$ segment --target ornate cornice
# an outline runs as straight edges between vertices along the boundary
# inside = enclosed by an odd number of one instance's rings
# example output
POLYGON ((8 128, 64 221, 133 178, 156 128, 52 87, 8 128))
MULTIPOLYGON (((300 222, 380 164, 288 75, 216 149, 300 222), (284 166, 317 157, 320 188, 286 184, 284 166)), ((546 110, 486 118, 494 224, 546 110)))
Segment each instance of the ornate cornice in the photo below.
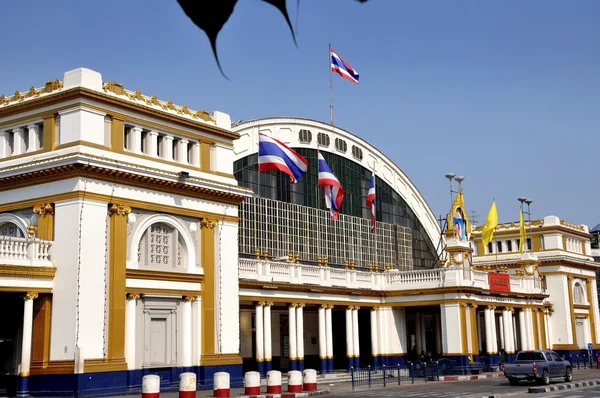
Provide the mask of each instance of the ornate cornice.
POLYGON ((78 163, 51 167, 46 169, 0 178, 0 191, 10 190, 23 186, 28 186, 79 177, 92 178, 112 183, 120 183, 141 188, 194 197, 201 199, 217 201, 230 204, 238 204, 245 200, 245 195, 197 186, 176 181, 170 181, 160 178, 147 176, 110 168, 78 163))
POLYGON ((13 96, 0 95, 0 106, 9 105, 13 103, 18 103, 31 98, 36 98, 43 94, 48 94, 63 88, 63 84, 58 78, 54 81, 46 81, 45 86, 37 89, 33 85, 26 93, 21 93, 18 89, 13 96))
POLYGON ((0 277, 14 277, 18 278, 39 279, 53 279, 56 272, 56 268, 52 267, 42 267, 20 266, 4 265, 0 265, 0 277))

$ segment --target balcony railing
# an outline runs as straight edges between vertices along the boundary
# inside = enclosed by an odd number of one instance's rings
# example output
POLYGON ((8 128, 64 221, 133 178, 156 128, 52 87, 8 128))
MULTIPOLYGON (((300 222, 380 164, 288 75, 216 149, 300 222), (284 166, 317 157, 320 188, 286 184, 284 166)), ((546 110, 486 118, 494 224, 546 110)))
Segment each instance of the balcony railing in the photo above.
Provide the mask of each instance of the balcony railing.
POLYGON ((38 266, 45 266, 52 265, 51 260, 51 248, 52 242, 34 238, 35 239, 16 237, 4 236, 0 236, 0 264, 7 265, 38 266))
MULTIPOLYGON (((490 290, 489 281, 487 272, 458 267, 442 268, 427 270, 374 272, 309 265, 290 262, 251 259, 239 259, 239 279, 244 280, 251 280, 269 283, 287 283, 299 285, 313 285, 325 287, 345 287, 355 289, 363 289, 381 291, 417 290, 434 289, 444 287, 470 287, 490 290)), ((542 293, 539 278, 527 275, 520 277, 510 274, 510 291, 516 293, 542 293)))

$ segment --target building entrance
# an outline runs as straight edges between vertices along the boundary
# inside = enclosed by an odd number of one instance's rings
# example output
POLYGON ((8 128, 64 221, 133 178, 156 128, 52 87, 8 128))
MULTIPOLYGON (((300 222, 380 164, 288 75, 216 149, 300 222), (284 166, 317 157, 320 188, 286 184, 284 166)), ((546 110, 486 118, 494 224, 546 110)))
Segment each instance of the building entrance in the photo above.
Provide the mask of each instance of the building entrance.
POLYGON ((5 394, 9 396, 14 396, 16 392, 18 372, 18 368, 20 360, 21 346, 21 337, 23 318, 23 301, 20 293, 0 293, 0 301, 3 307, 3 320, 0 324, 0 394, 5 394))

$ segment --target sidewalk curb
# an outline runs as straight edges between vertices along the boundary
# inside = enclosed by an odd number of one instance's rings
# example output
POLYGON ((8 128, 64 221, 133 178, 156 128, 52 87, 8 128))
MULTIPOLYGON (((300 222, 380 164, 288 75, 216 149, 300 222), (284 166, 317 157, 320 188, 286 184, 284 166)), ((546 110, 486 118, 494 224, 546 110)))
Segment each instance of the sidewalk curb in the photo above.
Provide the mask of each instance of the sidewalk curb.
POLYGON ((485 379, 494 378, 503 378, 505 374, 501 373, 496 373, 492 374, 469 375, 451 376, 441 376, 439 377, 440 381, 468 381, 485 379))
POLYGON ((283 392, 280 394, 270 394, 248 395, 244 395, 238 396, 235 398, 296 398, 307 397, 322 396, 327 395, 331 392, 324 390, 320 391, 307 392, 295 393, 287 393, 283 392))
POLYGON ((591 386, 600 385, 600 379, 594 379, 596 380, 591 380, 573 383, 568 383, 551 386, 541 387, 530 387, 528 391, 530 393, 542 393, 560 391, 583 387, 591 386))

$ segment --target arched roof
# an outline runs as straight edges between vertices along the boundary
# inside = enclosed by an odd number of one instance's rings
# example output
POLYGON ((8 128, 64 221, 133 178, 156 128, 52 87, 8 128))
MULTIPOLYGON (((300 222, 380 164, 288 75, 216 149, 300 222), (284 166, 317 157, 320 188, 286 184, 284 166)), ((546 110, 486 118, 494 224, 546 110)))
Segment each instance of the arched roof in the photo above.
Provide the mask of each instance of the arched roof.
POLYGON ((240 138, 234 141, 234 161, 256 153, 258 149, 258 132, 265 133, 281 141, 290 147, 301 148, 309 148, 332 153, 344 157, 369 169, 374 170, 376 175, 392 187, 404 200, 417 216, 432 242, 436 247, 441 238, 438 224, 434 214, 422 195, 404 172, 391 160, 370 144, 357 136, 343 129, 321 122, 309 119, 290 117, 275 117, 235 122, 232 127, 234 131, 240 134, 240 138), (317 133, 323 133, 329 136, 329 145, 325 146, 317 143, 317 133), (309 130, 312 136, 310 142, 306 142, 306 135, 304 135, 304 142, 300 141, 299 130, 309 130), (346 142, 346 150, 343 151, 336 147, 336 138, 346 142), (360 149, 360 156, 355 148, 360 149))

